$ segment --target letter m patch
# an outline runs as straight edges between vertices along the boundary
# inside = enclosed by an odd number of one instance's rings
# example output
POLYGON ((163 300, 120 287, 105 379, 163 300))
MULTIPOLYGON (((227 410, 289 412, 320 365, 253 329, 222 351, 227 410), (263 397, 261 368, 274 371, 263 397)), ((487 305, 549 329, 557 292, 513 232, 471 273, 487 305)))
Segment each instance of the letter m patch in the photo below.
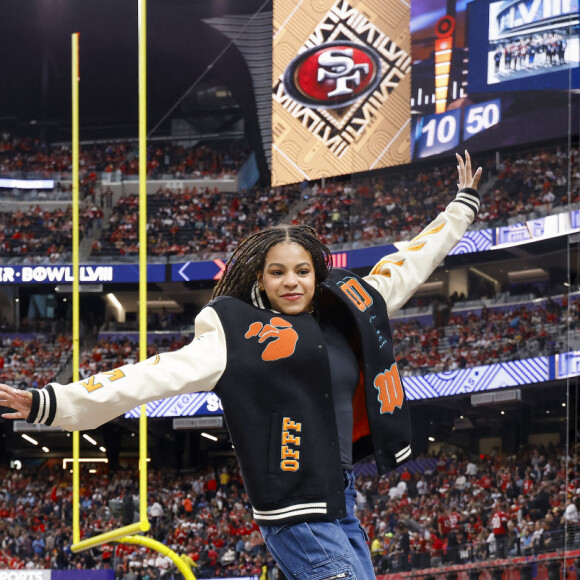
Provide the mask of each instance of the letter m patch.
POLYGON ((397 365, 398 364, 394 363, 389 369, 377 375, 374 380, 374 386, 378 391, 377 399, 381 403, 380 414, 391 413, 397 408, 401 409, 404 399, 404 393, 402 384, 397 365))

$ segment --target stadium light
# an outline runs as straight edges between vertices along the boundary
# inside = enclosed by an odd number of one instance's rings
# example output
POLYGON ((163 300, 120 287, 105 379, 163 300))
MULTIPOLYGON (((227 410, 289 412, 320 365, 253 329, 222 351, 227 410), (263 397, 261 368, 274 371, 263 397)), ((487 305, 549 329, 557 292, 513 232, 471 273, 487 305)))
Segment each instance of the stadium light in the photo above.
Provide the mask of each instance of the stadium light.
POLYGON ((205 432, 203 432, 202 431, 201 436, 216 442, 218 441, 218 437, 211 435, 205 432))
POLYGON ((96 446, 97 444, 96 440, 89 436, 90 435, 84 434, 83 433, 83 438, 84 438, 92 444, 96 446))
POLYGON ((48 447, 44 446, 43 445, 42 450, 46 453, 48 453, 50 451, 48 447))
POLYGON ((116 317, 118 322, 125 322, 125 310, 120 302, 116 296, 112 293, 106 294, 106 298, 110 305, 116 312, 116 317))
POLYGON ((431 436, 429 437, 428 438, 428 439, 430 442, 434 442, 435 440, 435 438, 431 436))
POLYGON ((21 434, 22 438, 28 441, 34 445, 38 445, 38 441, 31 437, 25 434, 21 434))

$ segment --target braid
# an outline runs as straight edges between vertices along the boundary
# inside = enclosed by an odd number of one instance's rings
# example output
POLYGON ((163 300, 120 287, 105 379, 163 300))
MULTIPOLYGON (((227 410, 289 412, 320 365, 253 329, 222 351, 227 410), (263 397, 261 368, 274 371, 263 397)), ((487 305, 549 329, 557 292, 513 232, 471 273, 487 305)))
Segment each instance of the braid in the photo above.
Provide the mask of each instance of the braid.
POLYGON ((248 301, 252 287, 256 281, 256 274, 263 269, 267 253, 271 247, 283 242, 294 242, 305 248, 309 253, 312 259, 316 276, 316 284, 320 283, 327 277, 332 265, 332 258, 330 250, 318 238, 316 232, 312 227, 304 225, 278 225, 253 233, 242 241, 226 263, 223 275, 213 290, 212 299, 221 296, 232 296, 248 301))

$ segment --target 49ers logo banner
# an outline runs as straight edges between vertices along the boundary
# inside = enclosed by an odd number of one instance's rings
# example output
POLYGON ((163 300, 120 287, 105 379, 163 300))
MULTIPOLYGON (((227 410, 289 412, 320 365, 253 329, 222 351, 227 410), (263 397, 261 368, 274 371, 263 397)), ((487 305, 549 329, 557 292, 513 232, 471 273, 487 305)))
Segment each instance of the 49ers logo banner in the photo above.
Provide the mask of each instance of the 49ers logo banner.
POLYGON ((352 42, 334 42, 312 48, 304 52, 293 60, 287 68, 284 75, 284 90, 297 102, 309 106, 325 108, 340 108, 354 103, 362 96, 374 90, 377 86, 380 79, 380 61, 377 53, 369 48, 352 42))
POLYGON ((409 3, 401 0, 321 0, 314 3, 304 3, 293 0, 274 0, 272 139, 272 184, 278 185, 323 177, 369 170, 410 162, 410 58, 409 3))

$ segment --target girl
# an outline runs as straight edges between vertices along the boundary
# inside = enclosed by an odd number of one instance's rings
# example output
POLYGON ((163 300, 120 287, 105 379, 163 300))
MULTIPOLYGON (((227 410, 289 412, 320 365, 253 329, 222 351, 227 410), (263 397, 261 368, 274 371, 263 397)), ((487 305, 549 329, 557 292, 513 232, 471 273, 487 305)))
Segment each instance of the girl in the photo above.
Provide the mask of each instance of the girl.
POLYGON ((394 356, 388 316, 400 309, 461 238, 479 210, 478 184, 482 168, 473 173, 468 152, 464 159, 457 154, 459 177, 457 197, 425 230, 409 242, 397 243, 397 252, 382 259, 365 278, 346 270, 331 268, 331 254, 309 226, 278 226, 257 232, 243 241, 232 255, 208 305, 197 315, 194 341, 183 348, 66 385, 54 384, 24 392, 0 384, 0 404, 16 409, 2 417, 78 430, 92 429, 145 402, 184 393, 213 390, 219 395, 255 518, 269 549, 287 578, 323 580, 333 578, 375 578, 366 535, 354 513, 355 497, 353 463, 373 454, 380 474, 387 473, 411 457, 409 411, 394 356))

